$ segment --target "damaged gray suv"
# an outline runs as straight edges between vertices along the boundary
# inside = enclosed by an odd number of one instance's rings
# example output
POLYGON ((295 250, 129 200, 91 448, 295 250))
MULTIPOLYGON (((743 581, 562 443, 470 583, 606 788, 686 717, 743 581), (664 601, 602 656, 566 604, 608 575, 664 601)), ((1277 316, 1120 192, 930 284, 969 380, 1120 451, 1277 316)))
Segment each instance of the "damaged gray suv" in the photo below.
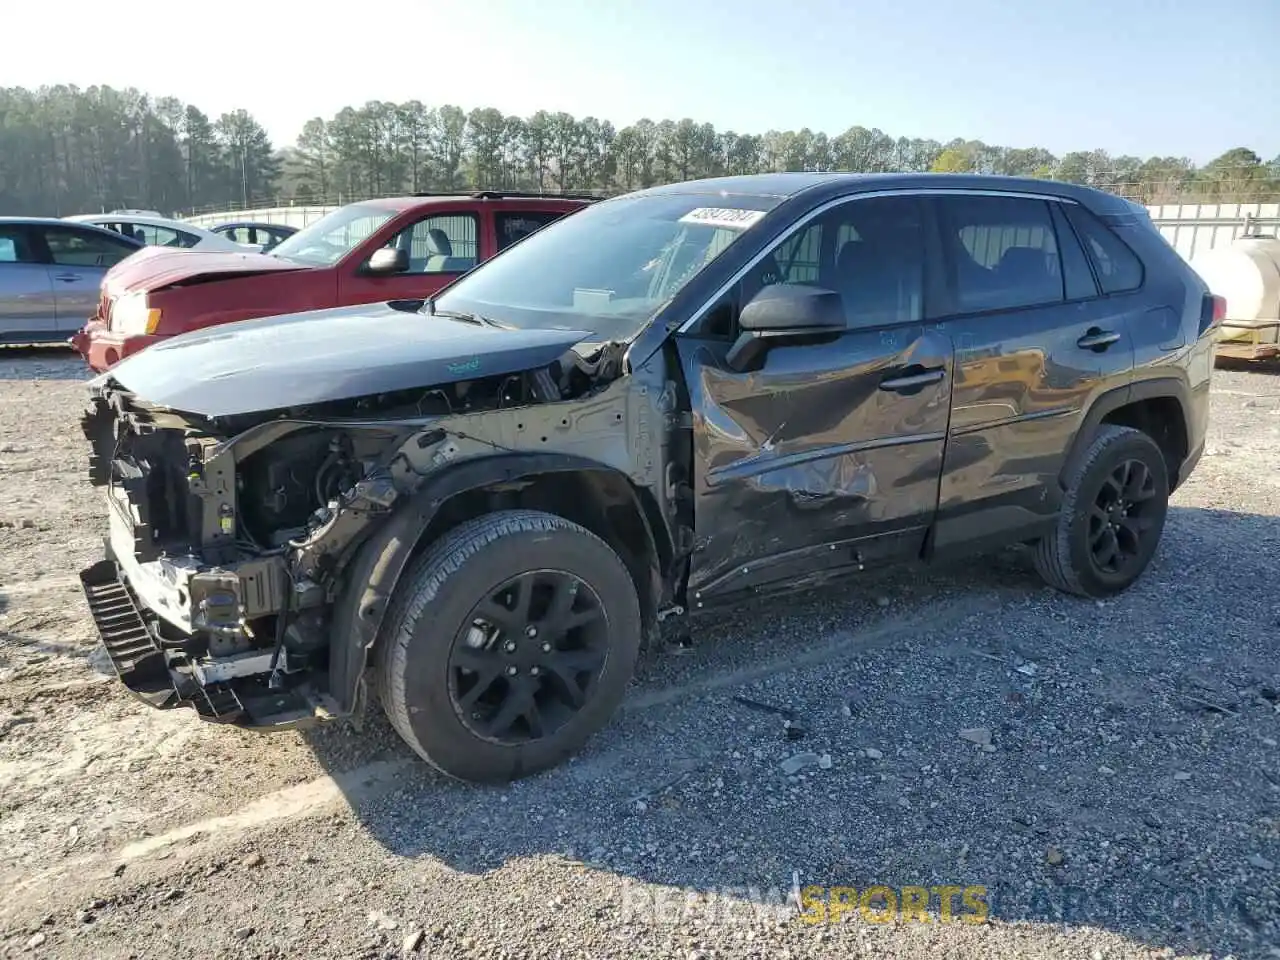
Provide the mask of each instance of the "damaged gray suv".
POLYGON ((392 302, 247 321, 178 336, 128 359, 94 381, 84 423, 93 482, 105 489, 110 524, 106 558, 80 575, 105 648, 125 686, 156 707, 190 706, 206 719, 270 729, 358 714, 376 698, 410 747, 445 773, 473 781, 509 780, 563 762, 605 723, 622 698, 642 643, 660 621, 889 564, 1024 543, 1050 585, 1095 598, 1125 590, 1146 568, 1161 536, 1169 495, 1190 473, 1204 446, 1215 325, 1224 308, 1159 235, 1140 206, 1087 188, 1042 181, 939 175, 778 174, 662 186, 595 204, 526 238, 425 302, 392 302))

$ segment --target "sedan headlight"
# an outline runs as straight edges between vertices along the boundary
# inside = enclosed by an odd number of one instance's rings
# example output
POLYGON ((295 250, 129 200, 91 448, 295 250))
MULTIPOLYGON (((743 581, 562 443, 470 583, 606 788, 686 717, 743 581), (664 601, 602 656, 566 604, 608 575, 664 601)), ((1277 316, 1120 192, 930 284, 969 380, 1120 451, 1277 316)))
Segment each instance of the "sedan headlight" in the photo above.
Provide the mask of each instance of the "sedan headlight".
POLYGON ((116 300, 111 310, 110 328, 129 336, 152 334, 158 325, 161 313, 159 309, 149 307, 146 291, 137 291, 123 296, 116 300))

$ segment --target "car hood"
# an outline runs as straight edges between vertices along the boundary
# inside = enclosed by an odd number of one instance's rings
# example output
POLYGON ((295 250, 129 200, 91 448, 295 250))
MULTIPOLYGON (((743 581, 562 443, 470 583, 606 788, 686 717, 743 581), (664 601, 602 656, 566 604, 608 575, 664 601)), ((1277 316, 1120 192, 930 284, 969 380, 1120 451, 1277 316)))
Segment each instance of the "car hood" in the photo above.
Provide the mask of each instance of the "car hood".
POLYGON ((124 360, 96 379, 99 384, 113 380, 142 400, 179 411, 210 417, 232 416, 295 407, 525 371, 548 365, 591 334, 582 330, 502 328, 397 308, 390 304, 366 305, 283 315, 215 326, 166 339, 124 360))
POLYGON ((195 249, 174 250, 162 247, 148 247, 128 257, 110 269, 103 281, 108 295, 117 296, 127 292, 159 290, 177 283, 229 278, 239 276, 312 269, 305 265, 250 251, 195 249))

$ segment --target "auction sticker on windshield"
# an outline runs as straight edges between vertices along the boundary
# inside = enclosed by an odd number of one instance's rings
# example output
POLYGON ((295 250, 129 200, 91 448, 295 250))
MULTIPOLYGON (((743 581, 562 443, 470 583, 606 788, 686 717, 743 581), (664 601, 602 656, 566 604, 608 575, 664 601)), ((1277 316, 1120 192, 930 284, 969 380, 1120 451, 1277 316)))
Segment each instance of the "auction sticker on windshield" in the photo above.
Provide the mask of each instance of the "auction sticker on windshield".
POLYGON ((730 208, 695 208, 678 219, 685 223, 698 223, 716 227, 743 230, 748 229, 765 216, 765 211, 730 208))

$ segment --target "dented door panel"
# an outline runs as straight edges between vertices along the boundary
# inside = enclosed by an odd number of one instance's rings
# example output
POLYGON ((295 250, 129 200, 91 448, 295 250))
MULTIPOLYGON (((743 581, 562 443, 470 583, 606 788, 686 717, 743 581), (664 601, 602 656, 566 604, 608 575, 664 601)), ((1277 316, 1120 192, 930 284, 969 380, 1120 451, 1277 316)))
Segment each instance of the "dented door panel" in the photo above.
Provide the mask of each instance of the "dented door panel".
POLYGON ((692 593, 714 594, 843 565, 857 567, 880 557, 917 553, 936 507, 950 404, 951 340, 930 325, 911 324, 883 330, 852 331, 831 342, 773 347, 759 370, 738 374, 723 365, 727 342, 682 337, 678 345, 692 409, 695 510, 695 544, 689 584, 692 593))

